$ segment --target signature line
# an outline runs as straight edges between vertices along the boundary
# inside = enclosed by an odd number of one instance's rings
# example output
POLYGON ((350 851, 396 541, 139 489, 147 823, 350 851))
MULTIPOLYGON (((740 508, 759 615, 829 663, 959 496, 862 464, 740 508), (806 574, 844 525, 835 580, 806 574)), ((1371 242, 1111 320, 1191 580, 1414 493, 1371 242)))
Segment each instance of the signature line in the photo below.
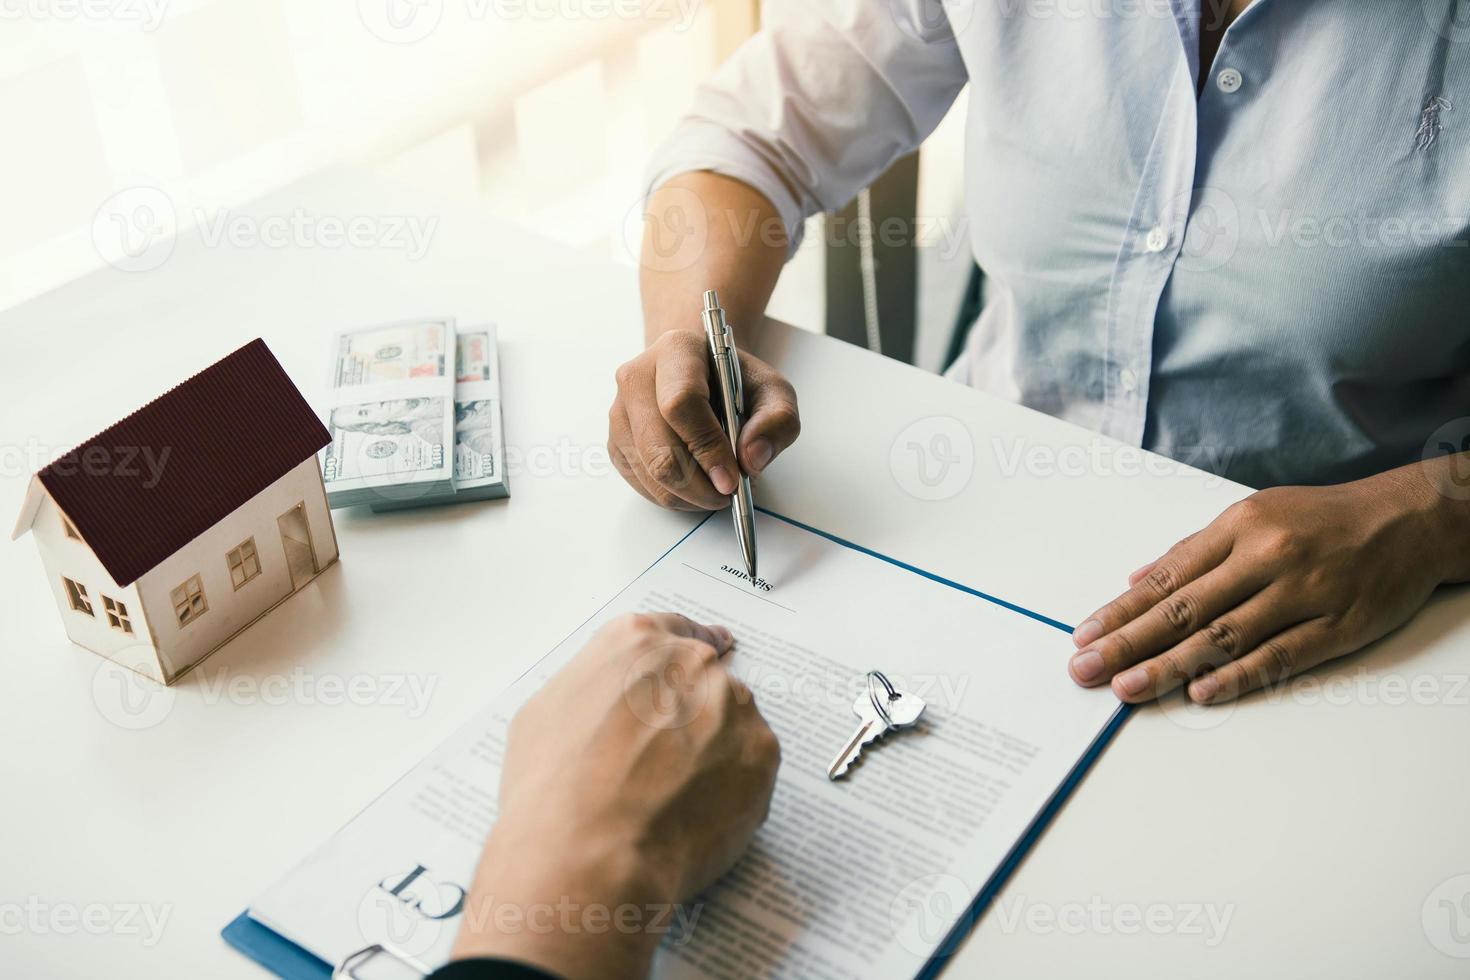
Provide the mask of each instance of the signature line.
POLYGON ((733 589, 744 595, 752 597, 776 606, 794 614, 796 610, 775 601, 767 597, 745 589, 726 580, 718 577, 685 562, 681 563, 684 567, 733 589))

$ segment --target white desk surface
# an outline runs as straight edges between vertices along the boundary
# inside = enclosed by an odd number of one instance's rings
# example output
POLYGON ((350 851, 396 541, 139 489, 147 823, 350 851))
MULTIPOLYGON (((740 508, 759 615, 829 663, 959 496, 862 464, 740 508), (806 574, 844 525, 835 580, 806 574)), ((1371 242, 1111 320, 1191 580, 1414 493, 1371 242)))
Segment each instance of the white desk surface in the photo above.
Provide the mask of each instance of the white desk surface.
MULTIPOLYGON (((149 705, 151 728, 123 728, 93 654, 68 645, 30 540, 0 550, 7 658, 0 693, 0 959, 10 977, 263 977, 262 970, 224 945, 217 933, 259 891, 318 844, 664 550, 692 520, 653 509, 620 483, 603 451, 614 367, 640 347, 640 316, 632 270, 564 249, 394 185, 340 170, 251 205, 248 213, 438 217, 428 254, 346 247, 210 247, 187 233, 165 265, 146 273, 106 270, 0 315, 3 501, 10 521, 20 506, 32 451, 60 452, 250 338, 262 335, 311 399, 325 388, 330 332, 345 326, 437 313, 500 323, 508 443, 520 453, 511 500, 392 516, 337 512, 342 562, 149 705), (357 681, 376 693, 376 703, 344 703, 332 684, 357 681), (433 684, 422 713, 408 683, 433 684), (167 916, 155 942, 144 921, 167 916)), ((1452 977, 1469 970, 1469 926, 1470 822, 1470 593, 1442 594, 1400 634, 1287 693, 1199 713, 1179 703, 1138 711, 1004 890, 949 974, 1012 977, 1452 977)), ((1119 591, 1126 575, 1245 492, 1191 473, 1144 472, 1087 433, 826 338, 770 324, 756 346, 797 384, 805 435, 760 484, 761 504, 1070 624, 1119 591), (945 431, 971 478, 947 500, 922 501, 910 446, 945 431)), ((1059 685, 1069 642, 1059 635, 1059 685)))

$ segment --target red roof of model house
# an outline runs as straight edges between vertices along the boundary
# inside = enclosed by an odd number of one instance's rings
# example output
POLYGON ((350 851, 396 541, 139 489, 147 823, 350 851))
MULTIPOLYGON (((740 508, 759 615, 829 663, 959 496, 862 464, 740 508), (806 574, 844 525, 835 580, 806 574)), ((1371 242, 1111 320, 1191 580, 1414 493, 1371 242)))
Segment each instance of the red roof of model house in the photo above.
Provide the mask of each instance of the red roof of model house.
POLYGON ((192 377, 43 468, 37 477, 115 581, 122 586, 129 585, 328 444, 329 434, 263 341, 258 338, 192 377))

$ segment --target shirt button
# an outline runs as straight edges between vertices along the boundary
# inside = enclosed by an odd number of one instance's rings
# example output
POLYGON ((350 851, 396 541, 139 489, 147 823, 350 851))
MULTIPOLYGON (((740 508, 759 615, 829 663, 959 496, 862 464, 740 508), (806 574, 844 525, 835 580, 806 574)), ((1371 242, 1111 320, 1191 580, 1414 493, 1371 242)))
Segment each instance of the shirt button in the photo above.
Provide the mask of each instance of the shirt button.
POLYGON ((1168 233, 1163 227, 1156 227, 1150 230, 1145 240, 1145 245, 1149 252, 1156 253, 1162 252, 1166 247, 1168 243, 1168 233))
POLYGON ((1125 368, 1120 371, 1119 378, 1120 383, 1124 391, 1128 393, 1132 393, 1136 391, 1138 386, 1138 378, 1133 370, 1125 368))
POLYGON ((1239 90, 1243 84, 1243 75, 1237 70, 1230 67, 1219 72, 1216 79, 1217 89, 1226 94, 1231 94, 1239 90))

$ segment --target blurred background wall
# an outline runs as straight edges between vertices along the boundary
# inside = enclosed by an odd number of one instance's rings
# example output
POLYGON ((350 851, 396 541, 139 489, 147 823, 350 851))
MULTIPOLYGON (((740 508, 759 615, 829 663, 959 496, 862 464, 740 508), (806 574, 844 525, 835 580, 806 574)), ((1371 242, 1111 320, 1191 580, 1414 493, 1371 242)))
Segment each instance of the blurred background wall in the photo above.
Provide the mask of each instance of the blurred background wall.
MULTIPOLYGON (((757 0, 0 0, 0 309, 102 266, 94 221, 114 220, 105 207, 111 197, 141 187, 161 190, 179 224, 240 204, 330 165, 343 163, 381 173, 511 221, 523 229, 633 265, 645 160, 687 106, 694 86, 759 26, 757 0)), ((958 246, 962 122, 956 111, 920 155, 916 363, 938 369, 969 269, 968 249, 958 246)), ((824 330, 824 239, 818 227, 784 276, 771 312, 810 329, 824 330)))

